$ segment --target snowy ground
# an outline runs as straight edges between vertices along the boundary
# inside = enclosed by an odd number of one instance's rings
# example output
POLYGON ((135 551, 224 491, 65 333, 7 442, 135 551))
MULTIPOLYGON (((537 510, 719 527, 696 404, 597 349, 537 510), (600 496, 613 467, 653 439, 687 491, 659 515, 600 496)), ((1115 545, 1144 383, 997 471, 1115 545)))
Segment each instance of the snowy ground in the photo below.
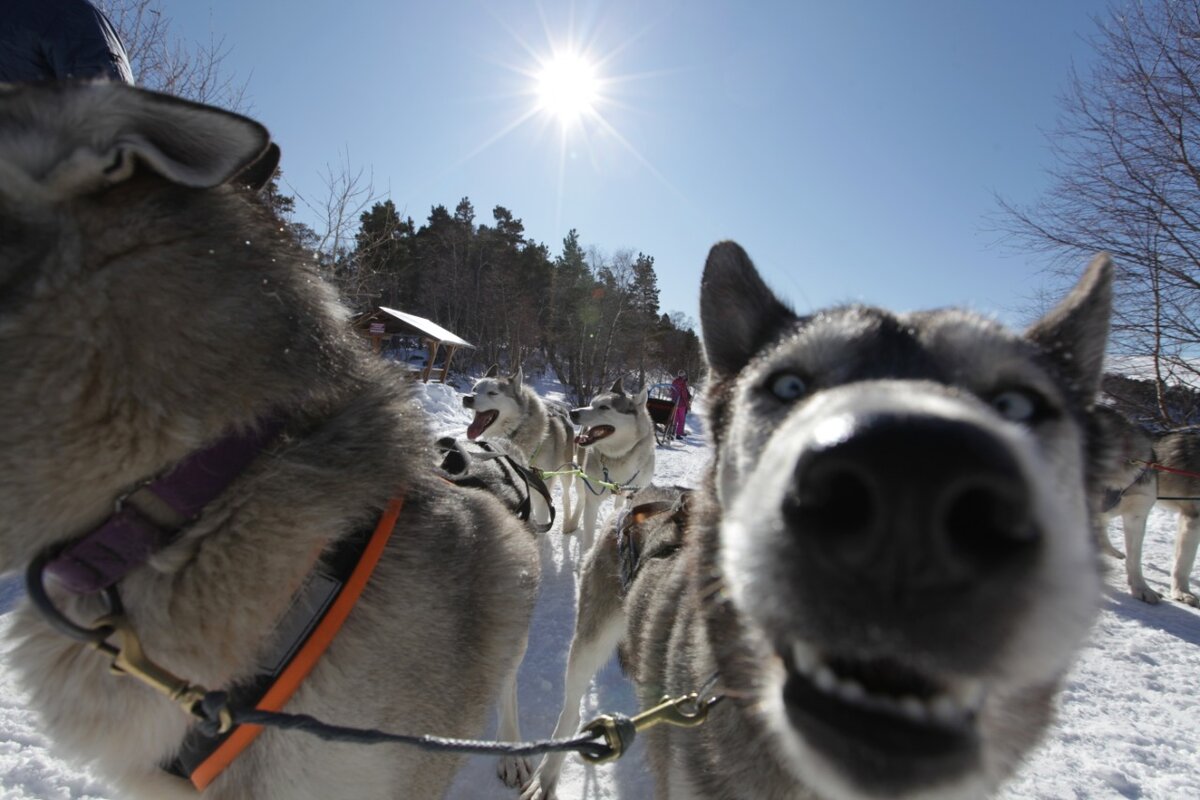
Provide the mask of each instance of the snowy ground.
MULTIPOLYGON (((1001 795, 1006 798, 1159 798, 1163 800, 1200 797, 1200 612, 1171 602, 1149 607, 1125 593, 1121 565, 1111 561, 1102 615, 1062 695, 1060 718, 1040 749, 1001 795)), ((559 713, 566 656, 574 620, 576 539, 560 535, 557 526, 542 539, 543 583, 520 680, 521 730, 528 739, 550 736, 559 713)), ((6 672, 0 674, 0 800, 117 800, 117 794, 55 758, 6 672)), ((646 800, 652 791, 638 747, 615 765, 587 766, 568 758, 558 790, 561 800, 646 800)), ((658 449, 655 481, 696 486, 708 453, 701 436, 694 435, 687 441, 658 449)), ((584 701, 583 720, 608 711, 635 712, 635 695, 613 660, 601 671, 584 701)), ((1156 509, 1148 527, 1144 563, 1151 586, 1165 591, 1173 550, 1174 520, 1156 509)), ((447 796, 455 800, 487 800, 516 797, 495 779, 493 759, 469 759, 447 796)), ((445 386, 430 386, 424 405, 435 416, 437 430, 461 435, 468 421, 456 394, 445 386)), ((14 578, 0 579, 0 636, 8 625, 4 615, 19 597, 14 578)), ((1120 544, 1119 522, 1109 534, 1120 544)), ((689 428, 697 431, 698 421, 689 418, 689 428)))

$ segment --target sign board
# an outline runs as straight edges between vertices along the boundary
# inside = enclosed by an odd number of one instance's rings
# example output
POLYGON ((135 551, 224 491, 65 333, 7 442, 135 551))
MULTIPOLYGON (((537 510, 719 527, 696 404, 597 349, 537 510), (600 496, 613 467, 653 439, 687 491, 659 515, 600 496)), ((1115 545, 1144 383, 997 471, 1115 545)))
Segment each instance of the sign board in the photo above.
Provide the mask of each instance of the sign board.
POLYGON ((381 322, 372 322, 369 327, 369 333, 372 335, 383 335, 385 332, 385 324, 381 322))

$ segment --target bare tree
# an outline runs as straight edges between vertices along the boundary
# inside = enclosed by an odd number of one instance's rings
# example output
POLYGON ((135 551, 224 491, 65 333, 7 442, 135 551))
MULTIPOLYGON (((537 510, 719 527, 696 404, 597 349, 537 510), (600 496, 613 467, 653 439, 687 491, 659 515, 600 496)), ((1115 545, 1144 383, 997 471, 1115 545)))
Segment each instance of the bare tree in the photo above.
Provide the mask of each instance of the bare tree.
POLYGON ((198 102, 220 106, 236 111, 246 111, 246 80, 239 80, 225 70, 224 63, 230 51, 224 39, 211 36, 208 42, 186 42, 175 36, 171 29, 171 22, 158 0, 95 0, 95 4, 103 11, 120 35, 128 56, 136 83, 146 88, 168 93, 198 102))
POLYGON ((1092 72, 1084 77, 1073 71, 1063 102, 1063 115, 1049 139, 1056 162, 1049 191, 1032 207, 1019 207, 1001 199, 1001 228, 1023 245, 1053 256, 1054 270, 1073 274, 1095 251, 1108 250, 1116 261, 1117 277, 1112 354, 1149 367, 1158 386, 1158 414, 1166 423, 1177 422, 1165 398, 1169 384, 1200 380, 1200 328, 1197 324, 1200 300, 1200 0, 1137 0, 1125 3, 1101 21, 1092 43, 1099 57, 1092 72))
POLYGON ((354 168, 347 148, 338 164, 327 164, 321 176, 324 187, 323 197, 308 198, 289 183, 288 187, 299 203, 307 208, 318 221, 311 246, 316 254, 318 264, 338 288, 343 300, 353 307, 363 306, 367 298, 374 298, 378 291, 376 275, 360 260, 353 257, 357 241, 356 236, 363 213, 383 196, 375 190, 371 173, 362 167, 354 168))

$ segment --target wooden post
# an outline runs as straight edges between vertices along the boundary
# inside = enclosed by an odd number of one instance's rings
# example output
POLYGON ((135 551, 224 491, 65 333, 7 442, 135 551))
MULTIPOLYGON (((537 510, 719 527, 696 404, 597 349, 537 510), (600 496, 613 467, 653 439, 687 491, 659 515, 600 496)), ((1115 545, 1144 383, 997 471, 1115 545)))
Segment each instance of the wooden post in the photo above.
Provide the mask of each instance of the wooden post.
POLYGON ((456 345, 447 345, 447 354, 445 358, 445 363, 442 371, 440 380, 443 384, 446 383, 448 373, 451 361, 456 351, 457 347, 456 345))
POLYGON ((427 383, 429 379, 436 357, 439 344, 437 340, 431 338, 426 340, 429 347, 429 352, 426 365, 422 373, 422 381, 427 383))

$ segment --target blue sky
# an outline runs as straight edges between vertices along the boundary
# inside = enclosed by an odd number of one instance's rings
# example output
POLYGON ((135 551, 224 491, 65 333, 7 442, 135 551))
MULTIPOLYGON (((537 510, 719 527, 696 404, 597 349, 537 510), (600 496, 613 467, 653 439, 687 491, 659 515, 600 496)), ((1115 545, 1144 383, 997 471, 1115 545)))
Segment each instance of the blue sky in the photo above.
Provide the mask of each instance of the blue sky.
POLYGON ((905 309, 958 305, 994 312, 1011 322, 1043 281, 1042 260, 997 246, 987 218, 996 211, 995 194, 1029 203, 1045 188, 1050 157, 1044 133, 1053 128, 1071 65, 1085 73, 1095 55, 1086 41, 1107 9, 1104 1, 984 0, 735 2, 657 0, 600 2, 321 0, 284 4, 223 0, 163 0, 176 34, 197 41, 223 37, 231 51, 225 66, 248 81, 249 113, 267 124, 282 147, 285 181, 300 197, 318 201, 324 193, 321 172, 349 156, 402 211, 421 224, 432 206, 471 197, 479 222, 491 222, 491 207, 501 203, 524 221, 528 235, 558 253, 568 228, 608 254, 626 248, 654 255, 663 309, 697 317, 699 278, 708 247, 719 239, 734 238, 748 250, 771 285, 800 311, 854 300, 905 309), (595 58, 601 88, 596 113, 565 133, 547 114, 531 114, 538 61, 570 46, 595 58))

